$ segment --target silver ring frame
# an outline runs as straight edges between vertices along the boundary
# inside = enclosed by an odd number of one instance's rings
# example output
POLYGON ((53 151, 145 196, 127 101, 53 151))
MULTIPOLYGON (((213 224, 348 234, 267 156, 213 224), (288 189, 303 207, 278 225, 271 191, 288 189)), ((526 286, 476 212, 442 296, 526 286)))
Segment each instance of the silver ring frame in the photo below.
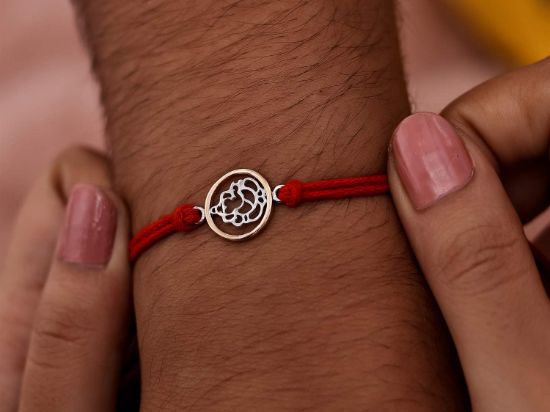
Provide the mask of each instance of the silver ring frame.
POLYGON ((214 183, 210 189, 207 195, 204 206, 206 221, 209 227, 218 235, 228 240, 235 241, 241 241, 252 237, 258 234, 265 226, 268 222, 272 211, 272 206, 273 198, 269 183, 267 181, 261 174, 249 169, 236 169, 225 174, 214 183), (245 233, 236 235, 227 233, 223 231, 216 225, 210 212, 213 196, 220 185, 229 178, 236 175, 247 175, 252 177, 257 180, 266 192, 267 201, 266 208, 263 216, 259 223, 251 230, 245 233))

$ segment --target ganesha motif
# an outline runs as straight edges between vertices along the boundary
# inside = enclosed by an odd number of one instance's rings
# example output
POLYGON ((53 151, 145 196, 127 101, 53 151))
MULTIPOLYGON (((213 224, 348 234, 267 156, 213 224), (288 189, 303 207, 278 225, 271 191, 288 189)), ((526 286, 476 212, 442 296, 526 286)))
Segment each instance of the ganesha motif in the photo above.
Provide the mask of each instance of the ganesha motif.
POLYGON ((257 180, 251 177, 247 177, 236 181, 231 182, 229 189, 222 192, 219 197, 219 202, 214 206, 209 209, 210 215, 216 215, 220 217, 224 223, 239 227, 245 224, 253 223, 261 219, 264 213, 267 203, 267 196, 266 191, 257 180))
POLYGON ((215 233, 229 240, 241 240, 253 236, 268 223, 272 207, 272 193, 268 182, 257 172, 247 169, 239 169, 230 172, 223 176, 213 185, 208 194, 205 203, 205 217, 208 224, 215 233), (234 228, 229 231, 223 227, 228 224, 234 228), (219 218, 217 222, 213 218, 219 218))

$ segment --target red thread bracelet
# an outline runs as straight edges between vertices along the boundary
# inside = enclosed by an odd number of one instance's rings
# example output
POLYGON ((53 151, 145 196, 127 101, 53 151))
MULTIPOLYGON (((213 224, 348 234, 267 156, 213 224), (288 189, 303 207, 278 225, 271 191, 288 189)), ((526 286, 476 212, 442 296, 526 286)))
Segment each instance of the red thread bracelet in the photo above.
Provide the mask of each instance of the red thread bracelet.
POLYGON ((259 173, 246 169, 238 169, 223 175, 212 187, 207 196, 204 208, 190 204, 184 204, 178 207, 171 213, 162 217, 141 229, 130 241, 130 259, 133 263, 143 252, 162 239, 176 232, 190 232, 206 220, 208 224, 215 233, 229 240, 242 240, 255 235, 266 225, 271 213, 272 203, 279 203, 294 208, 305 202, 374 196, 387 193, 389 189, 386 175, 381 175, 323 180, 304 183, 298 180, 292 180, 283 185, 276 186, 271 192, 269 184, 259 173), (231 233, 222 230, 213 218, 221 220, 223 224, 239 228, 257 223, 251 230, 243 233, 231 233), (231 181, 228 189, 220 193, 218 188, 231 176, 242 176, 238 181, 231 181), (216 205, 212 205, 212 201, 216 195, 219 199, 216 205), (238 206, 230 206, 230 202, 236 202, 238 206))

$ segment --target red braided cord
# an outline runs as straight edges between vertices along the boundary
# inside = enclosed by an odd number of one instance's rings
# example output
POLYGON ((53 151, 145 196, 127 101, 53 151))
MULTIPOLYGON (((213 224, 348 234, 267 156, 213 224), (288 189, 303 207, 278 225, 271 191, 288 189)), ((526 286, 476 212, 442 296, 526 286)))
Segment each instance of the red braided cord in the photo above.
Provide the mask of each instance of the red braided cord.
POLYGON ((197 228, 201 218, 201 213, 192 205, 188 204, 184 204, 175 209, 173 212, 160 218, 154 222, 141 229, 132 239, 130 243, 130 259, 133 263, 137 258, 142 253, 152 245, 163 238, 175 232, 189 232, 197 228))
MULTIPOLYGON (((337 199, 371 196, 387 193, 389 189, 386 175, 374 175, 365 177, 341 178, 303 183, 297 180, 290 181, 280 188, 278 196, 282 203, 289 207, 296 207, 304 202, 320 200, 337 199)), ((162 217, 139 231, 130 242, 130 259, 133 263, 143 252, 155 243, 169 235, 176 232, 189 232, 197 228, 201 218, 201 212, 190 204, 185 204, 178 207, 171 213, 162 217)))
POLYGON ((332 189, 349 187, 368 186, 374 184, 387 184, 387 175, 370 175, 372 176, 367 176, 347 178, 339 178, 309 182, 302 183, 304 190, 322 190, 332 188, 332 189))
POLYGON ((337 199, 356 197, 372 196, 387 193, 389 188, 386 175, 374 175, 354 178, 342 178, 309 182, 303 183, 297 180, 290 181, 279 189, 278 196, 282 203, 289 207, 297 207, 303 202, 320 200, 337 199))

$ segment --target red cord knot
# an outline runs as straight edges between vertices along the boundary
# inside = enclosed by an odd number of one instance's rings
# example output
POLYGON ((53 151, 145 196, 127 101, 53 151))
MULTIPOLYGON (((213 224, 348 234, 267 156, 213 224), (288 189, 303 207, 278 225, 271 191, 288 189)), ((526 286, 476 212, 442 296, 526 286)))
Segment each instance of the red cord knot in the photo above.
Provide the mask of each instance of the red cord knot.
POLYGON ((288 207, 296 207, 300 205, 303 199, 303 183, 298 180, 292 180, 287 182, 284 186, 280 188, 278 195, 279 199, 288 207))
POLYGON ((184 204, 175 209, 171 215, 173 228, 177 231, 182 232, 190 232, 196 228, 201 219, 201 212, 194 207, 194 205, 188 204, 184 204))

